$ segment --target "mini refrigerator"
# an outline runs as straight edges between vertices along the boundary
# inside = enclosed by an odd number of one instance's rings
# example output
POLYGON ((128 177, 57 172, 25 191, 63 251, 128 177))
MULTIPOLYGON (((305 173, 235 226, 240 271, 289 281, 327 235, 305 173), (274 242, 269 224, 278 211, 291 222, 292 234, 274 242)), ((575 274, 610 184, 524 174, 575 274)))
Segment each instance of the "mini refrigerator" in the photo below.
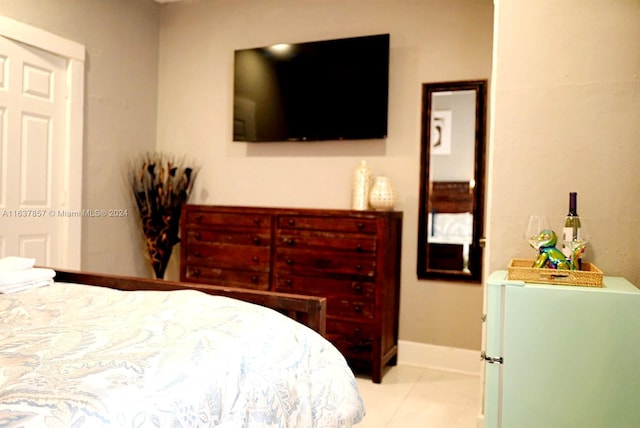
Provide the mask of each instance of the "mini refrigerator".
POLYGON ((485 427, 522 428, 621 428, 640 427, 640 290, 623 278, 604 276, 603 288, 526 283, 508 280, 506 271, 495 271, 488 277, 486 293, 486 348, 482 355, 485 364, 484 413, 485 427))

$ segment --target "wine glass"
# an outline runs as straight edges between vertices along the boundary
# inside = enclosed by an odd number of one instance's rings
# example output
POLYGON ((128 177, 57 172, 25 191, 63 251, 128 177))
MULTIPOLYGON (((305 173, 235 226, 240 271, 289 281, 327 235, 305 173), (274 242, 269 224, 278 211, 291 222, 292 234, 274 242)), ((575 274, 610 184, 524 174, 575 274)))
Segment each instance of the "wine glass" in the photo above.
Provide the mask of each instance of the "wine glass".
POLYGON ((525 239, 534 250, 538 253, 541 243, 546 239, 542 236, 540 236, 540 232, 544 230, 550 229, 550 223, 548 217, 543 215, 531 215, 528 220, 527 226, 524 235, 525 239))
POLYGON ((590 236, 587 230, 580 228, 578 233, 576 237, 569 240, 563 241, 565 247, 570 248, 570 256, 569 258, 573 269, 582 270, 582 257, 586 249, 587 244, 590 240, 590 236))

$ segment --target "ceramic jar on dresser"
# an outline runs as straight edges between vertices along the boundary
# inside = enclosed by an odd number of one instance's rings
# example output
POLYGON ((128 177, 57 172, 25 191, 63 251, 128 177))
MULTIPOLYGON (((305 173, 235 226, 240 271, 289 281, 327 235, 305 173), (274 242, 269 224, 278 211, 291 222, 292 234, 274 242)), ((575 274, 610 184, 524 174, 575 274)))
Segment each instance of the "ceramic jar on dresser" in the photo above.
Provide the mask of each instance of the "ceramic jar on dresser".
POLYGON ((402 212, 384 212, 337 210, 184 205, 181 221, 181 281, 213 284, 327 297, 327 337, 344 355, 356 371, 369 370, 374 382, 380 383, 384 365, 396 363, 397 356, 402 220, 402 212))

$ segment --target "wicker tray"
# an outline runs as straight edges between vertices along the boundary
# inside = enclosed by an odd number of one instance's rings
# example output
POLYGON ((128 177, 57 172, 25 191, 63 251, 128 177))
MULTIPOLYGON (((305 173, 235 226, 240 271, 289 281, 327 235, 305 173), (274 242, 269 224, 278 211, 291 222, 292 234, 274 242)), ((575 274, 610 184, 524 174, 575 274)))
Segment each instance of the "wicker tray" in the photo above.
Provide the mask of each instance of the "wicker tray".
POLYGON ((528 282, 576 286, 603 287, 603 272, 593 264, 589 263, 583 263, 583 270, 560 270, 544 268, 532 268, 534 260, 520 259, 512 259, 508 269, 508 279, 515 280, 521 280, 528 282))

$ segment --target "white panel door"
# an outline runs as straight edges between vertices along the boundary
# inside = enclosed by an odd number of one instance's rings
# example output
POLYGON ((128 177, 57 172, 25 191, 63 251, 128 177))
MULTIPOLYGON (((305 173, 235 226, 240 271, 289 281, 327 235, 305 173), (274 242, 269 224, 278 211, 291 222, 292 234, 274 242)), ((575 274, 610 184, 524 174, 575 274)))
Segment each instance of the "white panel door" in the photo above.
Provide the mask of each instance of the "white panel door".
POLYGON ((0 36, 0 256, 14 255, 35 258, 40 265, 59 267, 63 265, 64 219, 59 215, 65 198, 64 167, 66 98, 67 94, 66 73, 67 59, 0 36))

